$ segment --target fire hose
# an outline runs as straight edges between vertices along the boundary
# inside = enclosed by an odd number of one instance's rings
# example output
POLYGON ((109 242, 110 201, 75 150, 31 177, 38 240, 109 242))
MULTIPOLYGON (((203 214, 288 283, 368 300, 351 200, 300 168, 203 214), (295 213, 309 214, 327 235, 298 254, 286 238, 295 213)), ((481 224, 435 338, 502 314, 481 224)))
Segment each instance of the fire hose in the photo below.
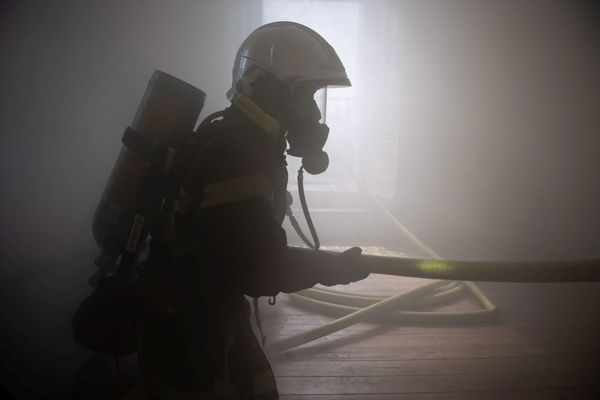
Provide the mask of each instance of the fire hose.
MULTIPOLYGON (((350 294, 333 290, 312 288, 289 295, 290 299, 297 304, 310 307, 325 312, 346 314, 341 318, 314 329, 270 344, 267 348, 272 352, 280 352, 320 338, 364 320, 382 316, 383 312, 389 313, 392 308, 400 309, 393 312, 391 317, 387 316, 385 320, 431 322, 460 322, 482 317, 495 312, 496 308, 474 283, 457 281, 521 282, 573 282, 600 281, 600 260, 529 262, 487 262, 455 261, 362 255, 357 263, 368 269, 373 273, 400 276, 408 276, 421 278, 438 279, 420 287, 389 297, 350 294), (445 312, 429 312, 407 311, 404 309, 426 304, 431 305, 451 298, 460 291, 468 288, 483 308, 475 311, 445 312)), ((294 251, 311 252, 315 250, 298 248, 294 251)))
MULTIPOLYGON (((275 353, 288 350, 323 337, 361 321, 382 317, 383 313, 387 314, 385 321, 414 322, 436 322, 441 323, 469 321, 496 313, 496 308, 474 283, 462 281, 515 282, 573 282, 600 281, 600 259, 565 261, 519 262, 484 262, 444 260, 432 250, 419 241, 375 198, 371 196, 374 203, 404 234, 409 236, 427 253, 436 259, 390 257, 362 254, 356 263, 372 273, 389 275, 433 279, 437 280, 411 290, 390 297, 371 295, 351 294, 331 289, 313 288, 290 294, 290 299, 293 303, 328 313, 342 314, 340 318, 308 331, 270 343, 266 348, 268 352, 275 353), (469 311, 435 312, 412 311, 408 309, 418 306, 439 304, 454 298, 459 294, 464 293, 465 289, 469 290, 483 308, 469 311), (397 308, 391 315, 389 310, 397 308)), ((315 252, 315 248, 308 243, 310 248, 294 248, 293 251, 304 252, 315 252)), ((295 231, 301 230, 290 211, 288 215, 295 231)), ((302 205, 306 216, 308 209, 302 195, 302 205)), ((299 172, 299 180, 301 185, 301 177, 299 172)), ((312 221, 307 218, 310 226, 312 221)))
MULTIPOLYGON (((449 282, 439 281, 434 281, 427 284, 405 292, 379 300, 375 300, 372 304, 363 308, 351 306, 346 306, 318 300, 310 297, 316 294, 309 292, 314 289, 290 295, 292 299, 313 303, 325 308, 348 311, 347 315, 309 331, 274 342, 267 346, 268 352, 281 352, 301 345, 328 335, 371 317, 379 315, 383 312, 388 312, 391 308, 404 306, 411 303, 420 302, 424 299, 431 299, 437 296, 447 296, 457 288, 455 287, 439 291, 449 282)), ((495 307, 479 290, 476 286, 470 283, 463 283, 469 287, 483 306, 483 310, 456 312, 439 312, 395 311, 395 319, 401 321, 415 320, 432 322, 455 321, 456 319, 467 320, 480 317, 495 312, 495 307)), ((354 296, 358 300, 362 296, 354 296)), ((336 292, 329 295, 337 296, 336 292)))
MULTIPOLYGON (((443 260, 381 256, 368 254, 361 255, 356 264, 376 274, 380 274, 420 278, 459 281, 514 282, 573 282, 600 281, 600 259, 589 259, 565 261, 494 262, 443 260)), ((294 247, 293 252, 309 253, 315 250, 294 247)))

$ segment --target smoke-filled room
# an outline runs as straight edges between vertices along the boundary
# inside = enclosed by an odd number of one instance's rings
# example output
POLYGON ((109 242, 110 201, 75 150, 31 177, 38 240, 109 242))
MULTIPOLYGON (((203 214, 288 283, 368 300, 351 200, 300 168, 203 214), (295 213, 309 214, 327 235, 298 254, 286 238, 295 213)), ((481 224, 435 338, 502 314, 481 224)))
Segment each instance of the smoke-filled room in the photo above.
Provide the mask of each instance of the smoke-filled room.
POLYGON ((0 398, 15 400, 600 400, 600 4, 596 0, 0 0, 0 398))

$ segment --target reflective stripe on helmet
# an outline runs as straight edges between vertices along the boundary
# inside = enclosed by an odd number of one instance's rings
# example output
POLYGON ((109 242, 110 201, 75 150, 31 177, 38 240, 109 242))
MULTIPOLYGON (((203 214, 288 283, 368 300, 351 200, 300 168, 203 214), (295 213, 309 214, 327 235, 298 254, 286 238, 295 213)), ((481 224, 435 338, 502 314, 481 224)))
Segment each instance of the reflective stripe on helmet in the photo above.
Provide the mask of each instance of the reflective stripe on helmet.
POLYGON ((273 204, 273 192, 269 180, 264 176, 259 174, 255 174, 206 185, 202 194, 199 208, 206 208, 235 202, 256 197, 263 197, 273 204))

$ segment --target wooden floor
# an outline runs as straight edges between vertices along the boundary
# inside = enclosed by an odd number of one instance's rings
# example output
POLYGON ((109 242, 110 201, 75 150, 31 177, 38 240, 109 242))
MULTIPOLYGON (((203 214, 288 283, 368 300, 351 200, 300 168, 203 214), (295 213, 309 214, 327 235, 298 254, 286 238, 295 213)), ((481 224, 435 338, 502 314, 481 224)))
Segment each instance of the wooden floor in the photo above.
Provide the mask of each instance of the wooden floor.
MULTIPOLYGON (((358 324, 319 340, 280 354, 270 356, 282 398, 291 399, 468 399, 600 399, 600 284, 491 284, 479 285, 500 310, 495 316, 478 322, 440 325, 419 325, 384 321, 358 324)), ((294 306, 282 295, 275 306, 261 305, 266 335, 271 341, 314 328, 335 318, 321 315, 294 306)), ((346 290, 393 294, 391 287, 397 284, 398 292, 423 283, 415 279, 372 276, 367 281, 346 290)), ((474 302, 463 300, 445 309, 472 309, 477 307, 474 302)))

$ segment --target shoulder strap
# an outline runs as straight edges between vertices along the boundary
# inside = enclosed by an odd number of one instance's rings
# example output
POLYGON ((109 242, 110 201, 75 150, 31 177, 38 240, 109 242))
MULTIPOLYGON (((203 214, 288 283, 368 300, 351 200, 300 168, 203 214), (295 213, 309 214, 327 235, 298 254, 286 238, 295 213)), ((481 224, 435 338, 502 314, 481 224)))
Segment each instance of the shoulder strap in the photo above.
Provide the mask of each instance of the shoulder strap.
POLYGON ((164 201, 160 210, 159 222, 153 231, 159 235, 153 235, 158 241, 162 240, 163 234, 166 227, 176 200, 179 193, 182 180, 197 149, 205 145, 214 133, 211 124, 218 118, 222 117, 224 111, 220 111, 211 114, 201 122, 197 129, 190 135, 189 140, 179 149, 179 154, 170 172, 168 183, 165 193, 164 201))

